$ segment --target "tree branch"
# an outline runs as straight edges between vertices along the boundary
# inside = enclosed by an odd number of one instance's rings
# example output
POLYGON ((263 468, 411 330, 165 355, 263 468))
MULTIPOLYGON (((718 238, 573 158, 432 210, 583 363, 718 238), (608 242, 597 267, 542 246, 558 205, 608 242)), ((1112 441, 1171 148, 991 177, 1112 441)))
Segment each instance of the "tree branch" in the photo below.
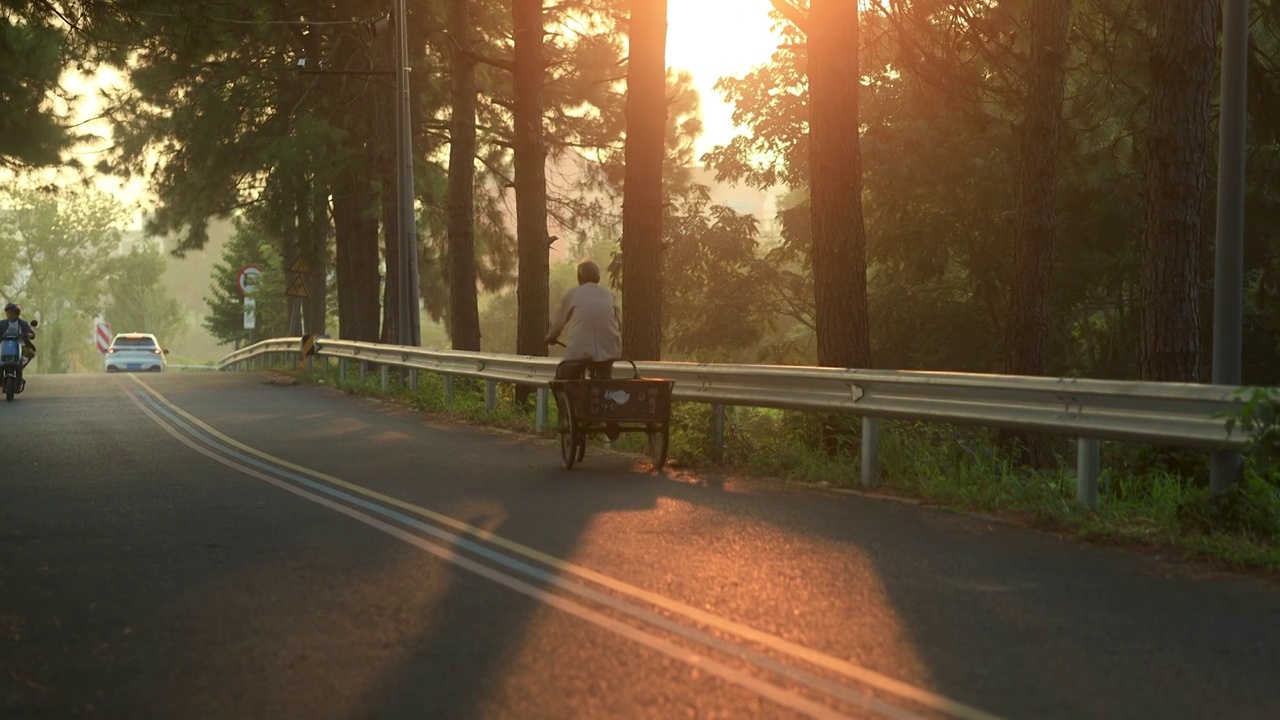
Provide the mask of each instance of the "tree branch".
POLYGON ((807 13, 794 5, 788 0, 771 0, 771 3, 775 10, 781 14, 807 36, 809 33, 809 17, 807 13))
POLYGON ((514 64, 512 60, 501 58, 493 58, 470 49, 465 49, 458 46, 455 40, 455 46, 464 54, 478 63, 501 69, 507 72, 514 73, 514 64))

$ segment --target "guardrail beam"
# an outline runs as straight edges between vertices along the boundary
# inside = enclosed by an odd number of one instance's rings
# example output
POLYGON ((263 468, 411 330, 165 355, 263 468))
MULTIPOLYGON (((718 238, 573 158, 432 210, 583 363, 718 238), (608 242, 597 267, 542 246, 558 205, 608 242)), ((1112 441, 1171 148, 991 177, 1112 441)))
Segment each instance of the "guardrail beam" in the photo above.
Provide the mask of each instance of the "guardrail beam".
MULTIPOLYGON (((1080 438, 1077 461, 1078 501, 1086 507, 1096 506, 1100 440, 1135 442, 1199 449, 1228 456, 1242 449, 1247 438, 1239 424, 1228 434, 1224 420, 1243 408, 1242 388, 1208 385, 907 371, 663 362, 641 362, 636 365, 643 376, 675 380, 674 401, 712 404, 716 455, 723 453, 724 407, 734 405, 804 411, 849 413, 863 418, 860 481, 866 488, 877 484, 880 421, 891 419, 1012 429, 1080 438)), ((540 398, 556 370, 556 359, 458 351, 440 351, 328 339, 318 350, 327 373, 329 358, 338 358, 339 383, 346 385, 349 362, 359 362, 362 379, 370 364, 410 369, 409 383, 414 384, 421 370, 443 375, 445 403, 454 403, 454 377, 484 381, 486 410, 496 411, 498 382, 538 386, 540 398)), ((218 363, 219 369, 255 369, 282 353, 298 353, 300 338, 264 340, 229 354, 218 363)), ((538 428, 546 429, 548 408, 539 407, 538 428)))

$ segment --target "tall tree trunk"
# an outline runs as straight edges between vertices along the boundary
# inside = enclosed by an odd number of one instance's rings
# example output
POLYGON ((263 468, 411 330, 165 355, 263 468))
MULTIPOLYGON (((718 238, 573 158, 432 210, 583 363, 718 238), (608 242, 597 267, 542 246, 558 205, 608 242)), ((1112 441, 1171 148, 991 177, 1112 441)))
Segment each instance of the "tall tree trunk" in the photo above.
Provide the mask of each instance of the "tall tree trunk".
POLYGON ((323 210, 318 205, 324 201, 323 194, 317 193, 314 177, 299 172, 292 180, 292 212, 293 238, 285 242, 290 248, 284 253, 285 282, 290 283, 300 275, 308 292, 307 299, 296 300, 292 297, 287 298, 289 303, 299 302, 301 307, 301 322, 303 331, 312 334, 319 334, 324 332, 327 289, 325 279, 327 264, 327 229, 323 223, 327 223, 327 214, 321 217, 317 214, 323 210), (290 270, 295 261, 301 261, 311 272, 298 274, 290 270))
POLYGON ((336 186, 333 199, 337 250, 336 264, 338 288, 340 338, 354 340, 377 341, 379 332, 379 299, 380 281, 378 263, 378 223, 368 212, 370 185, 366 178, 342 177, 336 186))
POLYGON ((623 356, 637 360, 659 360, 662 348, 663 304, 662 270, 663 258, 663 172, 667 115, 665 50, 667 31, 667 0, 631 0, 627 78, 625 161, 622 250, 623 328, 623 356))
POLYGON ((1209 109, 1215 69, 1215 25, 1219 4, 1213 0, 1163 0, 1149 4, 1154 14, 1155 36, 1151 52, 1152 88, 1143 177, 1145 209, 1145 224, 1140 246, 1141 328, 1140 374, 1143 380, 1197 382, 1201 375, 1202 353, 1199 314, 1199 262, 1209 146, 1209 109))
MULTIPOLYGON (((1056 174, 1060 147, 1064 85, 1072 0, 1033 0, 1029 7, 1030 51, 1026 75, 1023 122, 1020 131, 1018 182, 1015 216, 1012 295, 1006 322, 1005 371, 1010 374, 1040 376, 1045 374, 1045 350, 1049 329, 1050 292, 1056 231, 1055 226, 1056 174)), ((1051 458, 1048 441, 1041 435, 1010 431, 1001 434, 1004 442, 1017 446, 1023 461, 1040 468, 1051 458)))
POLYGON ((1045 347, 1048 334, 1051 280, 1055 240, 1055 204, 1056 176, 1060 146, 1065 73, 1072 0, 1034 0, 1029 8, 1030 52, 1020 142, 1017 203, 1015 215, 1013 287, 1005 350, 1005 371, 1011 374, 1039 376, 1045 374, 1045 347))
POLYGON ((306 277, 311 298, 303 305, 307 332, 313 334, 323 334, 327 332, 328 274, 329 262, 328 243, 330 230, 327 193, 316 177, 312 176, 308 179, 306 208, 302 211, 305 219, 303 243, 304 259, 311 271, 306 277))
MULTIPOLYGON (((298 207, 301 196, 301 187, 300 174, 288 174, 280 173, 275 180, 276 189, 272 194, 273 211, 278 222, 280 265, 284 271, 286 287, 293 277, 287 270, 298 256, 301 219, 298 214, 298 207)), ((284 307, 285 322, 282 328, 285 334, 291 336, 299 334, 299 328, 294 325, 294 311, 297 300, 291 296, 272 299, 280 302, 284 307)), ((300 317, 297 324, 301 324, 300 317)))
POLYGON ((546 151, 543 138, 542 95, 544 80, 543 38, 544 22, 542 0, 512 0, 514 27, 514 163, 517 224, 518 266, 517 293, 517 354, 544 357, 547 353, 545 341, 549 320, 549 251, 545 173, 546 151))
POLYGON ((867 300, 866 261, 866 234, 863 215, 859 124, 858 4, 849 0, 812 0, 806 28, 808 41, 810 198, 813 236, 811 255, 815 290, 815 318, 819 363, 828 367, 868 368, 871 362, 867 300))
POLYGON ((476 282, 474 218, 474 160, 476 152, 476 107, 477 85, 475 75, 475 61, 471 55, 473 30, 467 0, 449 0, 447 22, 452 41, 450 151, 448 175, 448 232, 449 330, 453 349, 475 351, 482 349, 476 282))

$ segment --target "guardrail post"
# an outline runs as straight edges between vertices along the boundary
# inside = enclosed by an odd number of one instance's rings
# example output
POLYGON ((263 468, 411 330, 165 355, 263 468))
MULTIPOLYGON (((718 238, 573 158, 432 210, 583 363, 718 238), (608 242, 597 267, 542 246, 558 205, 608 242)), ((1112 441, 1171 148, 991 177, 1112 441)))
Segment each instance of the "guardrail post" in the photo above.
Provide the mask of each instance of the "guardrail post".
POLYGON ((339 358, 339 386, 345 386, 347 380, 348 368, 348 361, 346 357, 339 358))
POLYGON ((306 372, 309 377, 314 375, 314 356, 308 355, 306 358, 306 372))
POLYGON ((485 404, 487 413, 492 413, 496 408, 496 380, 487 379, 485 382, 485 404))
POLYGON ((409 368, 409 387, 412 392, 416 394, 419 389, 419 371, 415 368, 409 368))
POLYGON ((1100 441, 1096 439, 1078 438, 1077 443, 1077 501, 1079 505, 1090 510, 1096 509, 1098 493, 1098 481, 1100 473, 1100 441))
POLYGON ((366 379, 368 372, 368 364, 363 360, 359 360, 359 370, 358 375, 360 380, 366 379))
POLYGON ((444 394, 445 404, 452 404, 454 400, 454 389, 453 376, 448 374, 443 375, 444 394))
POLYGON ((536 432, 541 433, 546 429, 548 418, 548 404, 549 388, 545 387, 538 387, 536 395, 536 432))
POLYGON ((861 460, 861 483, 863 488, 871 488, 877 484, 878 470, 878 447, 880 431, 880 424, 878 418, 863 416, 862 421, 861 460))
POLYGON ((388 390, 389 380, 389 366, 385 365, 382 365, 380 371, 380 385, 382 394, 386 394, 388 390))
POLYGON ((714 459, 718 461, 723 460, 725 447, 725 406, 722 404, 712 404, 712 417, 713 421, 712 434, 712 450, 714 459))

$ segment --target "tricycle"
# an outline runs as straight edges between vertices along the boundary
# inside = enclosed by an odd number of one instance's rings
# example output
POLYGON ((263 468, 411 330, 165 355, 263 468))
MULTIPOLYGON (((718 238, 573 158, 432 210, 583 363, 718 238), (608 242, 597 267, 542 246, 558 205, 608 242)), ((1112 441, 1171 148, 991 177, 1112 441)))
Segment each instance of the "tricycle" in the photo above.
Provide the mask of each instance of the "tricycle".
POLYGON ((674 380, 642 378, 634 362, 621 359, 590 364, 593 371, 602 366, 612 368, 614 363, 625 362, 631 365, 631 378, 554 379, 549 383, 556 402, 561 452, 564 468, 569 469, 585 458, 587 438, 592 435, 603 434, 612 440, 622 433, 646 433, 648 454, 655 470, 665 465, 668 450, 671 401, 674 380))

